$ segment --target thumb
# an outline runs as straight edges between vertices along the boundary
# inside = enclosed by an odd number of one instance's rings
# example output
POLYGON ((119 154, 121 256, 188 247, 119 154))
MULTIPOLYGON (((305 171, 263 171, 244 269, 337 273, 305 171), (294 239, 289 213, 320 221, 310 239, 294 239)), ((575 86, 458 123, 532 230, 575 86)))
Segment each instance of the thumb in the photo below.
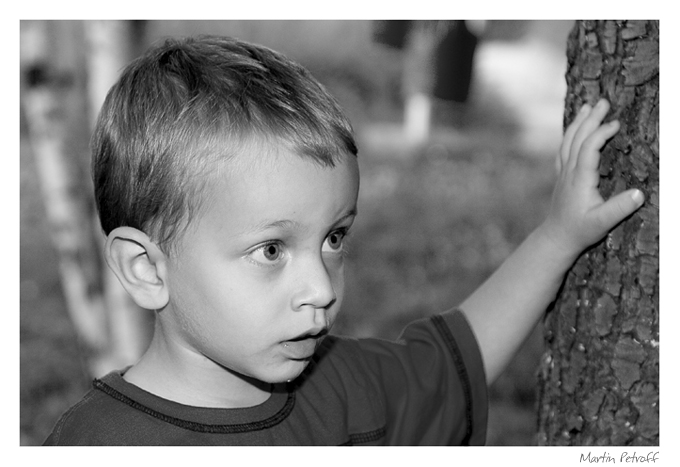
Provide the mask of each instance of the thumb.
POLYGON ((638 209, 644 202, 644 195, 639 189, 632 189, 623 192, 611 198, 596 209, 594 213, 604 228, 608 230, 612 228, 638 209))

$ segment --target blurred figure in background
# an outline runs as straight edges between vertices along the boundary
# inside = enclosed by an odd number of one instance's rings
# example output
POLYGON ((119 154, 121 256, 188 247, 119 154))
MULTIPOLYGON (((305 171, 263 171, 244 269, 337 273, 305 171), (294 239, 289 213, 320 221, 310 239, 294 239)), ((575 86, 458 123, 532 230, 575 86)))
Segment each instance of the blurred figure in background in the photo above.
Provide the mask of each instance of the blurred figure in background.
POLYGON ((459 127, 464 121, 465 110, 473 80, 474 57, 478 42, 484 28, 484 21, 453 20, 449 21, 421 21, 402 20, 398 21, 376 21, 374 36, 376 42, 403 52, 403 66, 402 85, 404 104, 404 130, 409 141, 415 144, 421 143, 427 139, 431 126, 435 107, 442 107, 448 124, 459 127))

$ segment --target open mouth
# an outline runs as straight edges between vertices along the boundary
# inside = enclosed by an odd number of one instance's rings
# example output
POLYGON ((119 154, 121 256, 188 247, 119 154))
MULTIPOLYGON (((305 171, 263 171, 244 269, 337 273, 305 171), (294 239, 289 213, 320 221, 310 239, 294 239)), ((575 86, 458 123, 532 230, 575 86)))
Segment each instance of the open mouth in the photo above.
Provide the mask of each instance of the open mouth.
POLYGON ((328 334, 328 330, 324 328, 324 329, 318 332, 306 333, 289 340, 282 343, 283 351, 286 356, 294 360, 305 360, 311 358, 315 351, 317 346, 321 341, 324 336, 328 334))
POLYGON ((328 334, 328 328, 324 328, 319 331, 306 332, 286 342, 296 342, 303 341, 307 339, 313 339, 317 340, 323 337, 328 334))

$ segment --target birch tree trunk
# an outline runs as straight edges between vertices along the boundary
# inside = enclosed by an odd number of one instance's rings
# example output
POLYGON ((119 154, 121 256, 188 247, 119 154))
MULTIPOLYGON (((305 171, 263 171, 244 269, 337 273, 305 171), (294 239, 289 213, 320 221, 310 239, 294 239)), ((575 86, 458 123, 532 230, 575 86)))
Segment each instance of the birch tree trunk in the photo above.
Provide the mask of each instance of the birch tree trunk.
MULTIPOLYGON (((90 121, 90 127, 94 129, 94 123, 110 87, 114 84, 122 70, 135 55, 143 32, 143 22, 101 20, 84 22, 87 45, 88 98, 90 121)), ((150 338, 151 326, 150 315, 136 306, 110 269, 105 265, 102 272, 104 298, 109 326, 109 358, 101 364, 105 366, 99 370, 100 374, 134 363, 144 352, 150 338)), ((98 235, 100 251, 103 247, 104 236, 98 235)), ((94 216, 92 221, 98 226, 100 221, 94 216)))
POLYGON ((609 119, 620 119, 622 129, 603 149, 600 172, 601 178, 600 190, 604 197, 634 187, 642 188, 647 202, 640 210, 612 231, 606 239, 583 254, 568 274, 561 293, 545 320, 545 349, 539 374, 539 412, 538 441, 539 445, 659 445, 659 230, 659 141, 658 137, 659 107, 659 21, 585 21, 577 23, 569 38, 565 128, 583 103, 594 103, 603 96, 612 103, 609 119))
MULTIPOLYGON (((112 67, 103 66, 107 59, 91 61, 96 64, 86 74, 87 52, 84 42, 86 35, 82 22, 58 21, 21 21, 22 108, 26 116, 31 147, 38 171, 38 181, 43 195, 51 238, 58 255, 61 281, 69 315, 86 352, 91 375, 99 376, 113 369, 134 363, 146 344, 138 323, 143 314, 121 295, 122 288, 111 280, 101 254, 101 233, 95 218, 87 145, 92 120, 87 117, 95 108, 88 108, 88 79, 102 80, 98 76, 105 73, 111 84, 117 75, 110 76, 112 67)), ((98 107, 104 99, 100 91, 95 91, 92 104, 98 107)), ((106 24, 91 24, 101 34, 107 34, 106 24)), ((120 46, 126 43, 119 34, 113 38, 120 46)), ((113 66, 118 72, 122 66, 119 59, 113 66)), ((102 52, 95 48, 94 57, 102 57, 102 52)))

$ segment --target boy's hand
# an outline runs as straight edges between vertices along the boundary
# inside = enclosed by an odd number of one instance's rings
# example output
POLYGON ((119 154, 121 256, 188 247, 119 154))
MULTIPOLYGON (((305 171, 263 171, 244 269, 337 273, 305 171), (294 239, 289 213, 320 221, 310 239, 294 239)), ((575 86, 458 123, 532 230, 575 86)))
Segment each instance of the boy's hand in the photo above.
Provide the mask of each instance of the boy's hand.
POLYGON ((460 305, 471 325, 480 344, 488 383, 492 382, 502 371, 545 311, 563 282, 565 273, 582 251, 605 236, 609 230, 640 207, 644 199, 640 190, 628 190, 611 198, 606 203, 598 192, 600 149, 619 129, 618 122, 601 124, 610 107, 606 101, 601 101, 595 107, 585 106, 566 130, 558 161, 559 177, 554 191, 551 209, 544 223, 530 235, 478 289, 460 305))
POLYGON ((619 129, 618 121, 601 124, 609 109, 609 102, 602 100, 594 107, 585 104, 572 123, 567 128, 557 161, 559 176, 553 195, 551 208, 547 218, 540 228, 560 249, 571 255, 578 255, 586 248, 603 238, 612 228, 640 207, 644 201, 644 196, 640 190, 634 189, 628 190, 617 195, 605 202, 598 191, 600 150, 608 139, 612 137, 619 129))

